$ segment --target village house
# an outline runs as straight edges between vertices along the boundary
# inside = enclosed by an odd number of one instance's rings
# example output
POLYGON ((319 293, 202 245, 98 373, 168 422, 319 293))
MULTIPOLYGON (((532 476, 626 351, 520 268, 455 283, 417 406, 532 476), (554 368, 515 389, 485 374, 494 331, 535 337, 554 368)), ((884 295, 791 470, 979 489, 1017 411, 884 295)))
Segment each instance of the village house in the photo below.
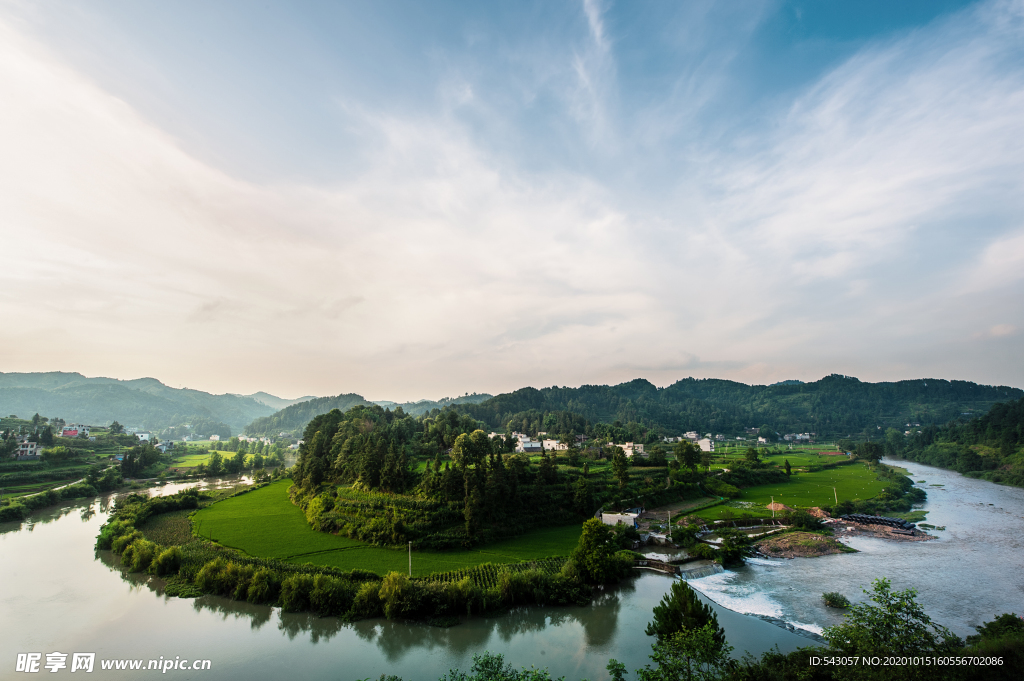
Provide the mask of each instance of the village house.
POLYGON ((209 440, 212 441, 220 441, 221 437, 217 434, 214 434, 209 436, 209 440))
POLYGON ((635 454, 639 454, 645 457, 649 456, 644 452, 644 445, 640 443, 628 442, 624 444, 615 444, 614 446, 618 447, 623 450, 626 456, 631 457, 635 454))
POLYGON ((137 431, 135 434, 137 438, 141 441, 151 441, 152 433, 148 431, 137 431))
POLYGON ((38 459, 41 453, 41 449, 37 442, 31 442, 26 438, 20 441, 17 448, 14 453, 14 458, 19 461, 31 460, 38 459))
POLYGON ((702 452, 715 452, 715 443, 713 439, 707 438, 703 438, 698 441, 697 444, 700 448, 702 452))
POLYGON ((638 518, 643 511, 640 509, 630 509, 621 513, 606 513, 600 512, 599 517, 604 524, 613 526, 621 524, 634 527, 634 529, 638 527, 638 518))
POLYGON ((84 425, 73 424, 64 426, 61 431, 61 437, 75 438, 81 435, 88 436, 89 434, 89 427, 84 425))
POLYGON ((542 442, 544 450, 564 451, 568 449, 568 446, 565 444, 553 439, 546 439, 542 442))

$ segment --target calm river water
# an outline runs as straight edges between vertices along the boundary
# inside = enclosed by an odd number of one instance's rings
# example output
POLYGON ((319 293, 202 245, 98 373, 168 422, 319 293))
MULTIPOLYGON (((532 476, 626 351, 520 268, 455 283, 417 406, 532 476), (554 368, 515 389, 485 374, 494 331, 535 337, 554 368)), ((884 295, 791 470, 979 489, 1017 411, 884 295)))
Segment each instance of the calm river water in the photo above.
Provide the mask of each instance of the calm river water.
MULTIPOLYGON (((17 653, 95 652, 98 658, 150 659, 174 657, 212 659, 212 670, 203 672, 171 671, 167 674, 180 679, 361 679, 387 673, 418 681, 437 679, 452 668, 469 669, 473 654, 486 650, 502 653, 512 665, 546 667, 557 677, 605 679, 608 658, 617 658, 632 671, 648 662, 651 639, 643 633, 653 608, 672 584, 670 577, 646 572, 628 584, 609 591, 588 607, 519 609, 499 618, 474 618, 448 630, 372 619, 352 624, 211 597, 184 599, 164 597, 159 579, 122 574, 111 554, 92 550, 94 539, 109 510, 109 498, 41 510, 25 523, 0 525, 0 607, 4 616, 0 641, 0 678, 12 677, 17 653)), ((875 576, 889 577, 898 588, 916 587, 933 618, 965 635, 971 626, 998 613, 1021 608, 1024 580, 1019 569, 1024 513, 1024 490, 1001 487, 910 463, 915 478, 946 486, 929 489, 929 522, 947 527, 940 540, 906 545, 863 539, 850 542, 863 552, 808 560, 768 561, 690 582, 714 600, 737 611, 772 616, 816 631, 837 621, 820 603, 820 592, 837 589, 852 597, 875 576)), ((767 622, 714 606, 737 655, 747 651, 757 654, 776 645, 785 652, 813 642, 767 622)), ((132 673, 97 671, 90 678, 128 678, 132 673)))

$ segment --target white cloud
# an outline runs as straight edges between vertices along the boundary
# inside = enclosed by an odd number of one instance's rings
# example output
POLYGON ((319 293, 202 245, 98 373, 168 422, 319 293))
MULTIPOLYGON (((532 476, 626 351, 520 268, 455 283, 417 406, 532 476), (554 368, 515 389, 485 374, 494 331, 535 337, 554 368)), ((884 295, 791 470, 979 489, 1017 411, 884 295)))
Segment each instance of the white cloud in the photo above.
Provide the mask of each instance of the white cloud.
MULTIPOLYGON (((244 182, 203 162, 131 108, 10 27, 0 23, 0 187, 0 223, 6 252, 31 255, 0 271, 0 308, 25 324, 0 330, 4 370, 64 369, 123 376, 154 375, 209 389, 323 394, 350 390, 395 399, 543 384, 618 381, 642 374, 661 384, 690 373, 750 380, 807 379, 834 371, 879 379, 894 371, 941 375, 942 344, 988 328, 988 335, 1017 343, 1015 311, 1024 256, 1019 188, 1024 172, 1024 68, 1020 68, 1020 3, 989 6, 861 51, 782 109, 768 109, 754 127, 738 128, 727 146, 689 134, 682 146, 656 147, 677 126, 696 122, 655 103, 643 116, 650 129, 628 134, 615 126, 609 109, 619 106, 612 38, 597 3, 583 4, 590 38, 574 52, 579 88, 568 88, 570 119, 588 128, 590 142, 626 166, 661 165, 675 172, 675 190, 640 200, 603 174, 528 170, 476 140, 450 111, 464 105, 500 119, 502 114, 472 76, 441 84, 444 113, 372 110, 360 102, 339 102, 373 153, 355 177, 326 187, 244 182)), ((985 380, 1001 366, 973 366, 971 378, 985 380)), ((707 97, 721 86, 693 86, 707 97)))

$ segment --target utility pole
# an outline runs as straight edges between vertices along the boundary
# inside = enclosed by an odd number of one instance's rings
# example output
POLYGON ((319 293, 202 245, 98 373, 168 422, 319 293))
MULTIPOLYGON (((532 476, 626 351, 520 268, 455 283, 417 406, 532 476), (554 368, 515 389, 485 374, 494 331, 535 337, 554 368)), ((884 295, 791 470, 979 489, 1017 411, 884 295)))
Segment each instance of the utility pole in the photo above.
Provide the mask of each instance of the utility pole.
POLYGON ((671 510, 667 511, 668 521, 668 541, 670 542, 672 541, 671 532, 671 510))
POLYGON ((834 486, 834 492, 836 504, 838 505, 838 499, 836 489, 834 486))
POLYGON ((409 560, 409 576, 411 579, 412 575, 412 565, 411 550, 411 546, 412 542, 410 541, 408 542, 409 560))
POLYGON ((773 496, 771 497, 772 501, 772 506, 773 520, 775 517, 774 498, 773 496))

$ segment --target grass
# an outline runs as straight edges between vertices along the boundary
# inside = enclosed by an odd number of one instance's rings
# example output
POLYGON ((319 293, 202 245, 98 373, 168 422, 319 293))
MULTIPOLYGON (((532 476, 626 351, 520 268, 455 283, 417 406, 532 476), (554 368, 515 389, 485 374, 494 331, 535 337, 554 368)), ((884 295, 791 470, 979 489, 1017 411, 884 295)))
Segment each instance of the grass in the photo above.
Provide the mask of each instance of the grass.
MULTIPOLYGON (((175 457, 171 466, 177 468, 189 468, 197 466, 201 463, 207 463, 214 452, 210 451, 200 453, 188 453, 190 454, 175 457)), ((227 452, 228 456, 233 456, 233 453, 227 452)), ((226 453, 221 453, 222 457, 226 453)))
MULTIPOLYGON (((193 525, 201 536, 216 540, 223 545, 256 556, 276 559, 299 564, 309 563, 347 569, 360 568, 384 574, 390 571, 408 572, 408 555, 405 550, 376 547, 350 538, 315 531, 310 528, 301 510, 292 504, 286 492, 292 481, 282 480, 250 493, 227 499, 196 512, 193 517, 193 525)), ((502 540, 471 550, 447 552, 413 552, 413 574, 418 577, 488 563, 511 563, 569 554, 578 541, 582 527, 573 525, 536 530, 517 538, 502 540)))
MULTIPOLYGON (((885 487, 887 483, 876 479, 876 475, 862 463, 820 471, 794 473, 788 482, 775 484, 754 486, 742 489, 739 500, 765 506, 774 501, 788 506, 805 508, 814 506, 831 505, 835 503, 834 487, 840 500, 869 499, 879 494, 885 487)), ((736 517, 761 515, 765 512, 753 511, 719 506, 694 513, 704 519, 721 519, 727 511, 732 512, 736 517)))

